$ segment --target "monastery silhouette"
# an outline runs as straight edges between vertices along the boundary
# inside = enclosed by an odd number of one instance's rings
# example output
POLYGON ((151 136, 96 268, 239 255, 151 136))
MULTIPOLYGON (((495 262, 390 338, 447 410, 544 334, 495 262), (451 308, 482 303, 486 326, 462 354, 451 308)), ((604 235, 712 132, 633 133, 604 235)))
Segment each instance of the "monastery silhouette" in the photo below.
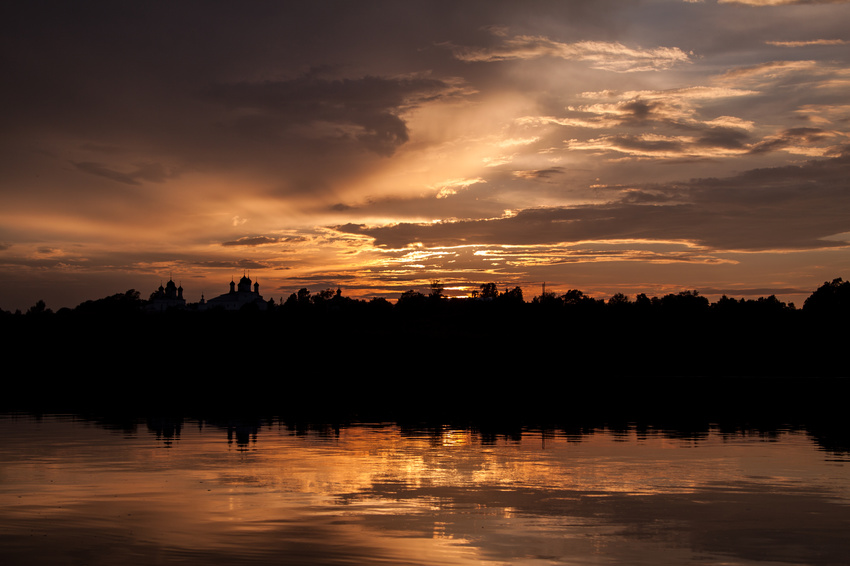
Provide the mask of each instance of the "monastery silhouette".
MULTIPOLYGON (((260 310, 266 310, 268 306, 259 292, 259 282, 254 282, 252 291, 252 280, 244 275, 237 284, 231 279, 229 292, 222 294, 207 301, 202 295, 197 307, 198 311, 220 308, 231 311, 237 311, 250 304, 254 304, 260 310)), ((170 277, 165 287, 161 285, 151 296, 147 307, 149 311, 161 312, 173 308, 181 309, 186 307, 186 302, 184 298, 182 285, 177 286, 170 277)))
POLYGON ((259 283, 254 281, 252 290, 252 281, 244 274, 238 285, 231 279, 229 292, 218 296, 207 301, 205 301, 203 294, 197 308, 200 310, 204 310, 222 307, 226 310, 239 310, 249 304, 255 304, 259 310, 266 310, 267 304, 263 299, 259 292, 259 283))
POLYGON ((146 306, 147 310, 161 312, 171 308, 185 308, 186 302, 183 296, 183 290, 182 286, 176 286, 171 277, 165 287, 161 285, 151 296, 148 305, 146 306))

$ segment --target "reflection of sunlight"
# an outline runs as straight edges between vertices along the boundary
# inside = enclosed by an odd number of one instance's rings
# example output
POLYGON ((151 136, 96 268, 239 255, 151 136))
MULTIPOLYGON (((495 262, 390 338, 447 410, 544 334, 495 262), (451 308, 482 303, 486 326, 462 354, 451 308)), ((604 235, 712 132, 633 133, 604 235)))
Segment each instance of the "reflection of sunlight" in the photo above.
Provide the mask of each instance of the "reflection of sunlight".
POLYGON ((453 446, 458 446, 471 443, 471 432, 467 430, 458 430, 450 429, 443 431, 441 438, 441 442, 444 447, 453 446))
MULTIPOLYGON (((223 429, 183 427, 179 442, 166 450, 150 435, 132 439, 113 438, 98 430, 77 430, 80 439, 63 440, 60 436, 28 446, 29 457, 8 442, 0 450, 4 479, 0 495, 20 494, 0 506, 8 522, 49 521, 54 532, 67 523, 78 529, 103 529, 103 517, 119 517, 116 527, 130 546, 142 543, 189 553, 201 548, 217 552, 242 551, 247 543, 256 555, 275 556, 304 543, 305 560, 329 552, 363 552, 375 560, 390 563, 446 564, 567 563, 622 547, 652 554, 677 528, 672 519, 645 524, 644 515, 653 501, 672 502, 668 513, 718 510, 731 497, 757 497, 774 491, 827 493, 836 501, 850 501, 846 469, 826 466, 811 440, 803 433, 781 433, 769 442, 760 437, 722 436, 716 431, 697 437, 678 438, 651 431, 593 431, 577 436, 555 431, 484 437, 474 430, 447 427, 412 433, 384 425, 342 428, 331 437, 311 433, 295 434, 281 428, 258 426, 255 450, 245 454, 228 449, 223 429)), ((362 562, 360 554, 350 556, 353 562, 362 562)), ((682 563, 693 557, 683 550, 682 563)))

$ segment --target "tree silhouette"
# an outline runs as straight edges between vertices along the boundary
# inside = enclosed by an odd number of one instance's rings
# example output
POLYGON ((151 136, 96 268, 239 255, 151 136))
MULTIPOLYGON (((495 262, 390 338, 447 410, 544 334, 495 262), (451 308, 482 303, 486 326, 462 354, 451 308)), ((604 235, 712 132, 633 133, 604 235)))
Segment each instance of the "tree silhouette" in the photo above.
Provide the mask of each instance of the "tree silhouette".
POLYGON ((46 307, 46 303, 42 300, 38 300, 35 305, 34 305, 27 310, 26 314, 32 316, 39 316, 41 315, 52 314, 52 310, 46 307))
POLYGON ((562 298, 558 297, 555 293, 550 291, 551 292, 544 292, 540 295, 536 296, 532 299, 532 304, 544 306, 548 307, 552 307, 561 306, 563 303, 562 298))
MULTIPOLYGON (((839 278, 822 284, 799 311, 772 296, 749 299, 722 297, 713 304, 697 291, 685 291, 652 298, 642 293, 631 299, 620 292, 603 301, 575 288, 559 295, 549 292, 525 303, 521 287, 498 289, 496 282, 472 286, 492 300, 480 301, 444 297, 442 283, 436 279, 430 289, 404 291, 395 304, 380 297, 369 301, 345 297, 340 288, 326 289, 312 294, 306 287, 296 291, 280 308, 242 312, 185 311, 150 314, 134 289, 78 305, 51 315, 43 299, 23 314, 0 313, 0 330, 15 338, 7 350, 37 353, 36 344, 57 344, 56 367, 80 359, 101 361, 105 371, 114 355, 104 356, 99 352, 117 352, 155 374, 159 355, 143 346, 161 336, 179 336, 180 348, 169 349, 207 372, 221 371, 220 363, 233 370, 239 359, 225 356, 193 356, 191 352, 205 352, 236 327, 251 328, 258 351, 273 351, 282 344, 297 344, 300 358, 321 359, 340 375, 356 367, 405 368, 412 366, 416 376, 429 376, 450 366, 466 377, 501 372, 517 375, 549 372, 568 350, 580 371, 564 371, 564 382, 576 387, 597 377, 627 380, 636 386, 654 378, 745 377, 846 376, 846 314, 850 314, 850 283, 839 278), (346 338, 335 342, 336 355, 327 357, 327 341, 319 338, 329 331, 346 338), (426 345, 416 364, 410 364, 410 344, 426 345), (428 347, 438 337, 447 344, 468 345, 466 349, 428 347), (530 352, 528 356, 511 358, 498 349, 507 342, 510 351, 530 352)), ((396 382, 382 378, 369 385, 370 391, 392 391, 396 382)), ((345 381, 335 393, 344 405, 356 385, 345 381)), ((469 379, 460 378, 461 385, 471 391, 475 386, 469 379)), ((284 396, 289 399, 302 399, 296 392, 284 396)), ((508 394, 502 400, 507 405, 514 401, 508 394)), ((285 387, 275 381, 270 387, 285 387)))
POLYGON ((850 281, 845 281, 841 278, 836 278, 830 282, 826 282, 810 295, 805 301, 803 305, 804 312, 822 315, 837 314, 847 314, 850 309, 850 281))
POLYGON ((498 290, 496 284, 492 282, 480 285, 481 292, 480 293, 480 297, 486 299, 495 299, 498 295, 498 290))
POLYGON ((318 292, 311 297, 311 301, 315 304, 320 304, 333 299, 336 293, 333 289, 328 288, 318 292))
POLYGON ((144 301, 141 300, 139 291, 131 289, 123 293, 117 293, 108 297, 95 300, 86 301, 78 305, 75 310, 81 312, 103 314, 123 314, 140 311, 144 305, 144 301))
POLYGON ((507 290, 499 296, 500 301, 506 302, 517 303, 523 303, 523 296, 522 289, 518 286, 517 286, 510 290, 507 290))
POLYGON ((660 305, 665 312, 679 314, 694 314, 708 310, 709 304, 708 299, 699 295, 698 291, 685 290, 675 294, 668 294, 661 298, 660 305))
POLYGON ((653 300, 643 293, 636 294, 634 305, 639 309, 644 310, 651 308, 653 305, 653 300))
POLYGON ((413 289, 411 289, 402 293, 397 302, 397 306, 402 307, 408 307, 421 305, 425 301, 425 296, 421 293, 413 289))
POLYGON ((444 297, 444 287, 440 281, 441 280, 432 280, 430 284, 429 298, 434 299, 440 299, 444 297))
POLYGON ((575 289, 571 289, 566 292, 563 296, 563 300, 566 305, 578 305, 590 299, 582 291, 575 289))

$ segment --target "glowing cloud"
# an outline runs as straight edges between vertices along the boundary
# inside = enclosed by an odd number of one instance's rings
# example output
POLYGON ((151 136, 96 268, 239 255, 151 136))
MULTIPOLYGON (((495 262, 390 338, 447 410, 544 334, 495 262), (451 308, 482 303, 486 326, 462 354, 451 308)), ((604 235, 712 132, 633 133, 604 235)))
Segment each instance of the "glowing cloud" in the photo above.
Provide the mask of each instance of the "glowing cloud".
POLYGON ((838 45, 845 45, 849 43, 848 41, 839 39, 815 39, 817 40, 797 41, 766 41, 767 44, 771 45, 787 47, 823 46, 838 45))
POLYGON ((679 48, 662 47, 649 49, 631 48, 617 42, 584 41, 572 43, 558 42, 542 36, 522 35, 503 39, 502 45, 491 48, 480 48, 451 46, 455 57, 466 62, 489 62, 530 59, 550 57, 587 62, 592 68, 616 72, 659 71, 680 63, 689 62, 689 56, 679 48))

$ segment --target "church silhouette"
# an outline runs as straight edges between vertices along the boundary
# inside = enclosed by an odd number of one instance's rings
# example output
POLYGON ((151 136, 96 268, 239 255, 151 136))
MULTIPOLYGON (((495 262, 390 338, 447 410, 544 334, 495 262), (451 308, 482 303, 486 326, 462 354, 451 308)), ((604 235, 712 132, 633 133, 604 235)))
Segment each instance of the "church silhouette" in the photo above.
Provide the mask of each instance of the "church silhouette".
POLYGON ((254 304, 260 310, 266 310, 268 305, 263 299, 259 292, 259 282, 254 282, 252 291, 252 280, 244 275, 237 284, 231 279, 229 292, 213 298, 207 301, 203 296, 198 304, 198 310, 206 310, 220 308, 232 311, 239 310, 247 305, 254 304))

